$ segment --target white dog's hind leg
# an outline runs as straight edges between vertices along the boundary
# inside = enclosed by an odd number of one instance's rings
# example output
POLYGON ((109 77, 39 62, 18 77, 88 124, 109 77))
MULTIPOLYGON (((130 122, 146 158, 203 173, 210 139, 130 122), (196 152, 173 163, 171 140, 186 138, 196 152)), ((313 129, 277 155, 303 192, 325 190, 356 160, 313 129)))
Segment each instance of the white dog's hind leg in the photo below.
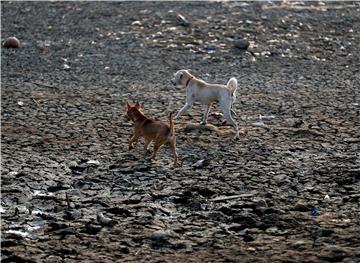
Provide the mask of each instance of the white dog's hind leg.
POLYGON ((239 138, 239 130, 237 125, 233 118, 232 119, 231 112, 231 107, 230 105, 226 106, 224 105, 220 105, 223 110, 224 116, 225 118, 231 126, 235 129, 236 133, 236 134, 234 138, 237 139, 239 138))
POLYGON ((212 104, 208 104, 207 106, 206 104, 206 108, 203 115, 202 120, 200 123, 201 125, 205 125, 207 122, 207 120, 209 112, 211 105, 212 104))
POLYGON ((237 139, 239 138, 239 130, 237 125, 231 115, 230 112, 225 114, 224 115, 224 116, 228 122, 232 125, 236 132, 236 134, 234 138, 237 139))

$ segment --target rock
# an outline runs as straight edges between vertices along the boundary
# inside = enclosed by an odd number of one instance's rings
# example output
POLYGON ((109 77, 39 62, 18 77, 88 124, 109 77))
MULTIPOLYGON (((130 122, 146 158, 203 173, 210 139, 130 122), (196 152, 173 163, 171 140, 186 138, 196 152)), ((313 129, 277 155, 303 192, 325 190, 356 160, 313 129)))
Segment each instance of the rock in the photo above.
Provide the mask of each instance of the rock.
POLYGON ((268 205, 265 199, 255 199, 254 201, 257 207, 268 207, 268 205))
POLYGON ((313 228, 311 232, 313 237, 317 238, 322 237, 327 237, 331 236, 334 232, 335 231, 331 229, 327 229, 319 227, 314 227, 316 228, 313 228))
POLYGON ((7 257, 2 257, 2 258, 1 262, 4 263, 18 263, 22 262, 27 263, 35 263, 38 261, 31 260, 24 256, 25 257, 15 255, 11 255, 7 257))
POLYGON ((245 234, 247 235, 244 235, 242 236, 244 241, 247 242, 251 242, 255 240, 255 238, 253 236, 249 235, 245 234))
POLYGON ((65 211, 65 215, 62 217, 66 220, 76 220, 82 217, 82 216, 81 212, 77 211, 65 211))
POLYGON ((75 228, 73 227, 69 227, 55 231, 54 232, 59 235, 63 237, 64 238, 65 236, 72 235, 76 235, 77 232, 75 228))
POLYGON ((295 211, 306 212, 310 211, 310 207, 305 203, 301 201, 298 201, 295 205, 291 210, 295 211))
POLYGON ((310 212, 311 215, 314 216, 318 216, 322 213, 315 208, 312 208, 310 212))
POLYGON ((162 230, 158 230, 156 231, 155 231, 151 234, 150 239, 157 242, 162 242, 167 241, 170 237, 170 232, 168 231, 162 230))
POLYGON ((107 208, 106 211, 115 215, 118 215, 126 217, 131 216, 132 213, 127 209, 122 207, 110 207, 112 208, 107 208))
POLYGON ((347 249, 339 246, 333 245, 329 246, 328 246, 322 249, 318 256, 321 259, 332 262, 340 262, 345 258, 351 256, 351 252, 347 249))
POLYGON ((20 41, 15 37, 10 37, 8 38, 4 41, 3 46, 6 48, 20 48, 20 41))
POLYGON ((287 177, 287 175, 285 174, 280 174, 273 177, 273 179, 274 179, 277 184, 278 182, 278 184, 283 182, 287 177))
POLYGON ((259 227, 260 223, 255 215, 249 214, 237 214, 232 217, 231 221, 235 223, 241 224, 244 228, 255 228, 259 227))
POLYGON ((207 159, 203 159, 198 161, 193 165, 194 167, 199 169, 200 168, 204 168, 204 167, 209 165, 210 161, 207 159))
POLYGON ((303 125, 301 124, 304 124, 303 120, 299 118, 294 118, 292 119, 288 119, 287 121, 287 125, 288 127, 299 128, 303 125))
POLYGON ((99 166, 100 164, 101 163, 97 160, 90 160, 85 163, 92 166, 99 166))
POLYGON ((228 224, 227 230, 230 231, 239 232, 241 234, 245 234, 246 230, 243 225, 237 223, 233 223, 229 225, 228 224))
POLYGON ((248 40, 244 39, 238 39, 234 41, 234 47, 241 50, 247 50, 250 44, 250 42, 248 40))
POLYGON ((185 27, 188 27, 190 24, 186 18, 182 15, 181 14, 177 14, 177 24, 185 27))
POLYGON ((311 240, 297 240, 299 241, 295 241, 295 242, 290 244, 291 247, 298 250, 304 250, 308 249, 312 247, 313 241, 311 240))
POLYGON ((91 223, 86 223, 84 229, 80 232, 86 233, 91 235, 95 235, 99 232, 101 231, 102 227, 100 226, 94 225, 91 223))
POLYGON ((175 243, 172 243, 171 246, 172 249, 177 250, 185 249, 187 248, 186 244, 179 242, 175 243))
POLYGON ((120 252, 124 254, 129 254, 130 252, 130 251, 129 247, 125 246, 120 246, 119 249, 120 252))
POLYGON ((52 222, 49 224, 50 230, 51 231, 56 231, 62 229, 68 228, 69 226, 69 225, 62 223, 52 222))
POLYGON ((117 224, 117 222, 116 221, 106 217, 100 212, 98 212, 97 215, 97 221, 103 226, 107 226, 111 227, 117 224))
POLYGON ((162 247, 162 246, 170 244, 169 241, 171 237, 170 231, 162 230, 157 230, 152 233, 150 237, 151 243, 152 246, 155 247, 162 247))
POLYGON ((142 23, 139 21, 133 21, 131 24, 131 25, 136 26, 142 26, 142 23))
POLYGON ((64 64, 63 67, 64 70, 68 71, 72 68, 67 64, 64 64))

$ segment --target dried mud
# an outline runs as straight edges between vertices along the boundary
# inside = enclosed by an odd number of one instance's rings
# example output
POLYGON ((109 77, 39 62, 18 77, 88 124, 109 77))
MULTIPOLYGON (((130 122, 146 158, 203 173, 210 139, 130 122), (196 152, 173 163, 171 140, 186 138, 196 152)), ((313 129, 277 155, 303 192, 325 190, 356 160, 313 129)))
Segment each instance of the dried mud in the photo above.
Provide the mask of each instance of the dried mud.
POLYGON ((1 160, 1 262, 330 262, 358 262, 360 245, 359 82, 360 2, 292 2, 145 2, 15 2, 2 2, 2 41, 14 34, 23 46, 19 49, 1 49, 1 160), (126 101, 141 101, 145 114, 165 120, 168 112, 178 110, 185 103, 185 90, 171 85, 170 80, 177 69, 191 68, 195 75, 210 82, 225 83, 231 77, 238 77, 239 85, 234 117, 244 133, 240 140, 234 142, 231 127, 226 125, 217 107, 212 107, 208 122, 219 129, 188 129, 188 124, 200 122, 202 108, 197 104, 176 122, 178 152, 184 162, 181 167, 173 167, 171 153, 164 147, 154 162, 146 161, 141 142, 130 152, 126 146, 132 132, 132 125, 124 116, 126 101), (251 42, 247 51, 244 38, 251 42))

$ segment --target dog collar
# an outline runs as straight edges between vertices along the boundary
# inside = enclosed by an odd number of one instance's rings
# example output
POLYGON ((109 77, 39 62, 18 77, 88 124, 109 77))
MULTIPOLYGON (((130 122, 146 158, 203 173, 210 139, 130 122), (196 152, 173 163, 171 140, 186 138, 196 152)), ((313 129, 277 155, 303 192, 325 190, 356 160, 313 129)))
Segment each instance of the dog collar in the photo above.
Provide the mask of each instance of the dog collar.
POLYGON ((194 77, 190 77, 186 83, 185 87, 187 87, 189 83, 194 77))

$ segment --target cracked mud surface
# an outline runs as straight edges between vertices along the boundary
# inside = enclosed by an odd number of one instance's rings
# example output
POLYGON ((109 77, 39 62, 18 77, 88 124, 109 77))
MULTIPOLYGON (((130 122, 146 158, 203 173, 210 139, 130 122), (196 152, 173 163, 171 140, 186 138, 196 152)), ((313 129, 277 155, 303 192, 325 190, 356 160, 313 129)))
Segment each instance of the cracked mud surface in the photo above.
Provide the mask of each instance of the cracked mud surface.
POLYGON ((356 262, 360 256, 360 247, 359 80, 360 6, 358 2, 336 3, 294 3, 194 2, 190 3, 88 2, 2 2, 2 40, 14 34, 22 43, 21 49, 1 49, 1 154, 1 262, 154 262, 356 262), (148 162, 140 142, 130 153, 126 146, 132 132, 132 125, 124 116, 126 101, 141 101, 145 114, 165 120, 168 112, 181 109, 185 101, 185 90, 170 84, 174 71, 185 68, 191 68, 196 76, 210 82, 225 83, 231 77, 238 77, 239 85, 234 118, 247 135, 234 142, 230 126, 226 126, 217 106, 212 107, 208 121, 220 130, 188 129, 190 123, 199 123, 203 109, 197 104, 175 122, 178 150, 184 164, 173 169, 171 153, 164 147, 154 162, 148 162), (248 51, 239 49, 240 39, 250 40, 248 51), (194 165, 201 160, 206 160, 205 165, 194 165))

